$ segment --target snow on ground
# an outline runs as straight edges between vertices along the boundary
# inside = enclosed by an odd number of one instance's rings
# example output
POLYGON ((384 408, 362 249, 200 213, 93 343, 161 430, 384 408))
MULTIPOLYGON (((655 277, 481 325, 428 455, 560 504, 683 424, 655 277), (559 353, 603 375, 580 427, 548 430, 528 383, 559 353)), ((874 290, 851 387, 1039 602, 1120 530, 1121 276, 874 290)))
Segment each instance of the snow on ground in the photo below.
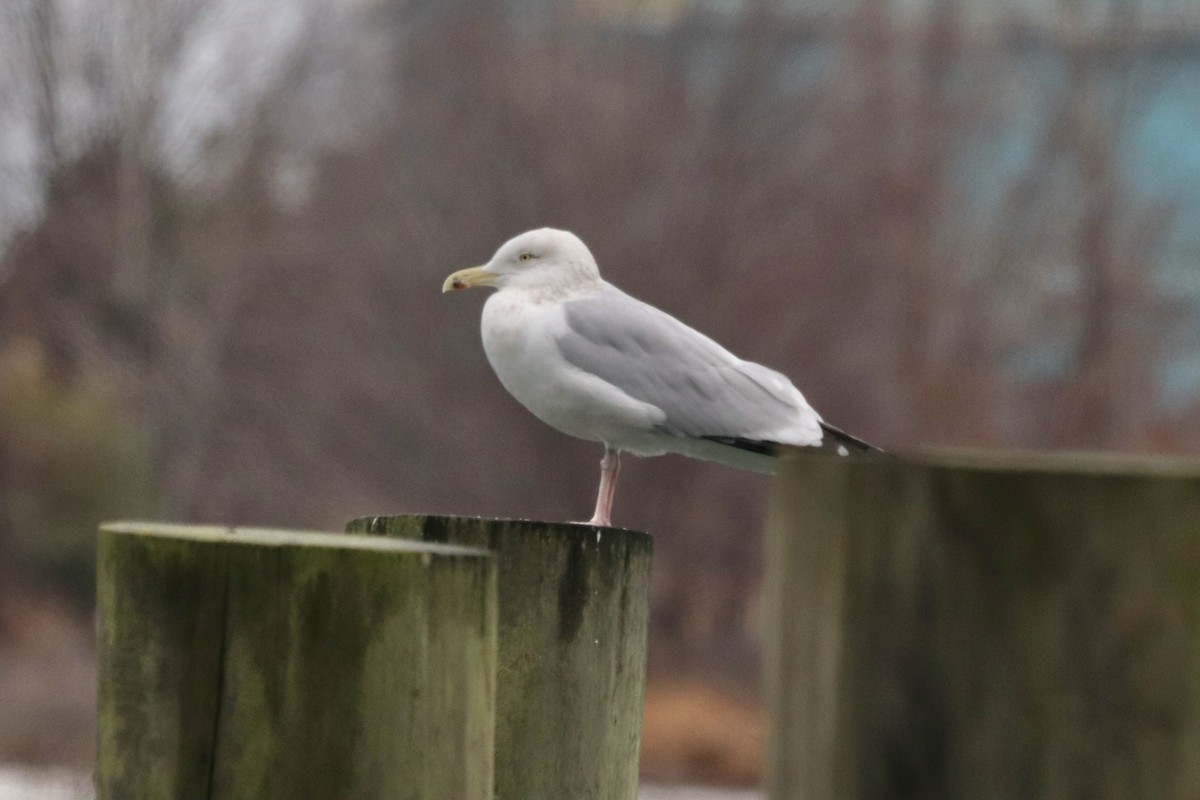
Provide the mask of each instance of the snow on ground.
MULTIPOLYGON (((0 800, 94 800, 90 775, 67 769, 39 769, 0 765, 0 800)), ((761 795, 757 791, 688 787, 644 786, 639 792, 639 800, 761 800, 761 795)))
POLYGON ((91 785, 91 775, 64 768, 40 769, 4 765, 0 765, 0 800, 93 800, 94 794, 91 785))
POLYGON ((762 794, 756 790, 677 786, 672 787, 660 786, 642 786, 639 791, 639 800, 762 800, 762 794))

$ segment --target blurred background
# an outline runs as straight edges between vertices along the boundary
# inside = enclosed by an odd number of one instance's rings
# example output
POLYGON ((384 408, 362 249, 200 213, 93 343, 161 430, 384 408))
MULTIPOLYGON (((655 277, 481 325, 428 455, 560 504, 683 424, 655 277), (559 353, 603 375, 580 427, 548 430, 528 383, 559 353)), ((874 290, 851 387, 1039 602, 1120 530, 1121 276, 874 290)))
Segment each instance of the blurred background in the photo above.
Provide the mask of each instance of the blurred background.
MULTIPOLYGON (((506 237, 543 224, 572 229, 589 244, 609 280, 717 338, 738 354, 787 372, 828 420, 880 445, 1112 450, 1185 455, 1200 451, 1200 7, 1190 0, 680 0, 468 3, 463 0, 5 0, 0 6, 0 763, 89 766, 94 752, 93 535, 98 520, 130 517, 336 529, 361 514, 425 512, 562 520, 586 518, 594 499, 600 448, 556 433, 525 412, 495 381, 477 339, 482 292, 441 297, 445 274, 486 260, 506 237)), ((755 785, 761 773, 762 710, 758 692, 760 537, 769 480, 670 456, 626 463, 615 511, 617 523, 653 533, 657 551, 644 763, 648 780, 755 785)))

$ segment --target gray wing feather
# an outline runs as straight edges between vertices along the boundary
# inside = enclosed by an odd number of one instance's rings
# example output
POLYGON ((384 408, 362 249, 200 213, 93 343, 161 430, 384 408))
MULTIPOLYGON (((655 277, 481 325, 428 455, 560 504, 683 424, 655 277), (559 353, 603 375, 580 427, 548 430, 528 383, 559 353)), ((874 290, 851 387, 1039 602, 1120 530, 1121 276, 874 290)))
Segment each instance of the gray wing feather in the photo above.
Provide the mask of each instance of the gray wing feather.
POLYGON ((617 387, 635 399, 652 404, 665 412, 662 431, 678 436, 770 437, 771 432, 787 425, 797 415, 797 394, 786 378, 762 366, 737 359, 717 343, 661 311, 613 288, 605 293, 568 302, 563 306, 569 332, 559 338, 557 345, 566 362, 617 387))

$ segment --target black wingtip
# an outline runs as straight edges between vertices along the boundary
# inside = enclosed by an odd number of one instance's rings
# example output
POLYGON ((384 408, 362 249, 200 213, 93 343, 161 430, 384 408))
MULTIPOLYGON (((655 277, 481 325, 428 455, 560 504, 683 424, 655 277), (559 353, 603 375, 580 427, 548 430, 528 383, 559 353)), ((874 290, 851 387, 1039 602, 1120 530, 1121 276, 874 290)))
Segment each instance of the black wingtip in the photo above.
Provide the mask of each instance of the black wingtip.
MULTIPOLYGON (((814 449, 831 452, 837 452, 842 448, 851 453, 865 454, 870 453, 883 453, 884 451, 833 426, 820 422, 824 435, 821 445, 814 449)), ((742 450, 772 457, 779 455, 780 443, 772 441, 728 436, 704 436, 700 438, 742 450)))
POLYGON ((883 453, 881 449, 872 445, 822 421, 821 427, 826 436, 826 445, 831 440, 834 444, 846 447, 850 452, 865 453, 883 453))

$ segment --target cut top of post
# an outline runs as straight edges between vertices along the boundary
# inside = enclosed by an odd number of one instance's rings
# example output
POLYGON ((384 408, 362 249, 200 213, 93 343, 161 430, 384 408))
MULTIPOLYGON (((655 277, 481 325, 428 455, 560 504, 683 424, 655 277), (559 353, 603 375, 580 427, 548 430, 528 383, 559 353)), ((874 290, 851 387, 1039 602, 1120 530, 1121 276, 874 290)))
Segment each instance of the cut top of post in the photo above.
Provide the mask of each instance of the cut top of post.
POLYGON ((490 551, 480 548, 453 544, 420 542, 415 540, 351 534, 248 527, 218 526, 197 526, 180 524, 121 521, 100 525, 102 531, 124 534, 208 542, 265 546, 293 546, 366 550, 381 552, 417 552, 435 555, 464 556, 491 556, 490 551))
MULTIPOLYGON (((894 451, 868 458, 859 457, 848 460, 857 463, 867 462, 894 465, 911 464, 926 467, 970 470, 995 473, 1022 472, 1053 474, 1070 473, 1084 475, 1118 475, 1128 477, 1200 478, 1200 460, 1191 458, 1109 452, 1067 451, 1058 452, 939 447, 894 451)), ((820 453, 807 452, 804 448, 792 447, 787 458, 824 459, 836 461, 841 457, 820 453)))

